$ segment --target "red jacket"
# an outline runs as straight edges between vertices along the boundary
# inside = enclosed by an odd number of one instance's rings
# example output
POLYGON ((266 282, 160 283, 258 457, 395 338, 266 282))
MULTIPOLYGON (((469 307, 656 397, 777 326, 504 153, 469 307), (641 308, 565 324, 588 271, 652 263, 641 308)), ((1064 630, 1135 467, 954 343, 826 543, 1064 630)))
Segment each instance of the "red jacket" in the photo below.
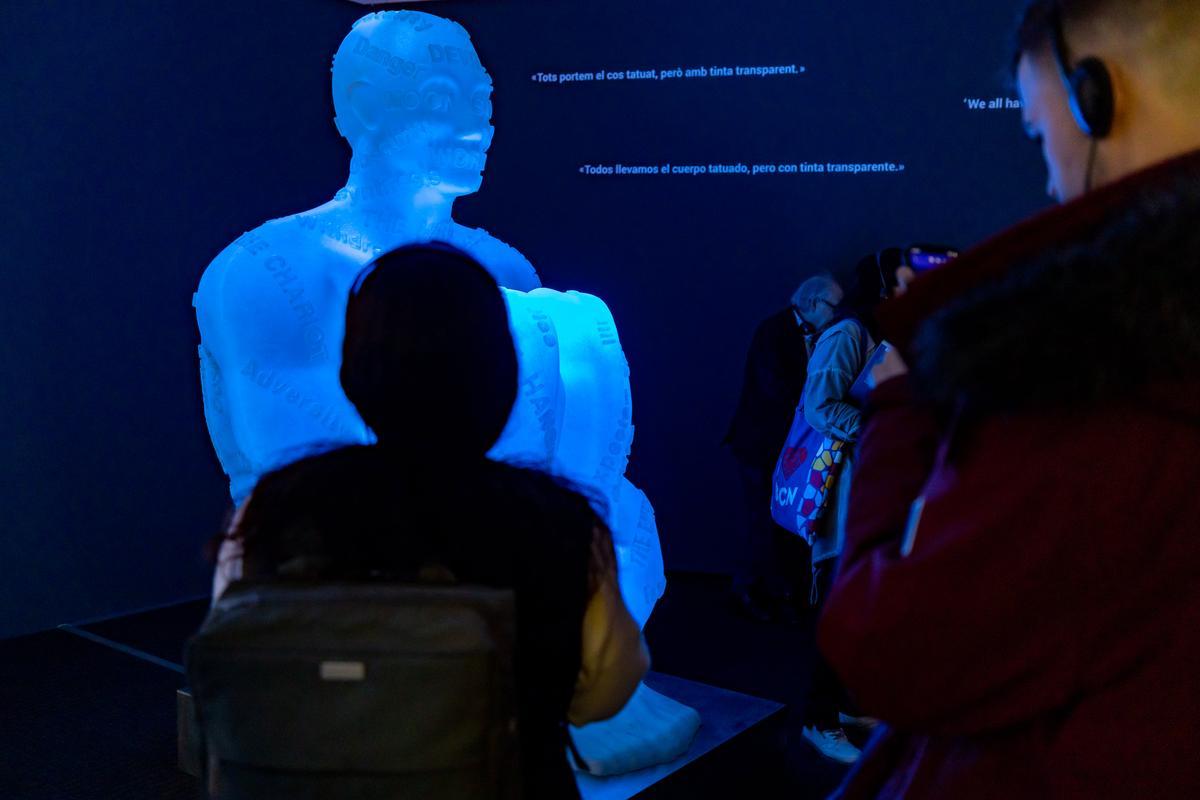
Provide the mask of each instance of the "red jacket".
MULTIPOLYGON (((857 458, 844 554, 820 624, 820 645, 863 711, 886 722, 838 796, 923 798, 1200 797, 1200 232, 1200 157, 1152 171, 1023 226, 1027 250, 1005 236, 953 268, 980 272, 974 282, 958 273, 942 304, 931 303, 933 276, 919 297, 928 313, 901 338, 914 365, 914 379, 893 379, 875 391, 857 458), (998 246, 1011 261, 1008 278, 995 271, 998 246), (1092 223, 1071 229, 1067 222, 1092 213, 1092 223), (939 425, 953 405, 961 422, 939 425)), ((891 318, 914 320, 911 307, 891 318)))

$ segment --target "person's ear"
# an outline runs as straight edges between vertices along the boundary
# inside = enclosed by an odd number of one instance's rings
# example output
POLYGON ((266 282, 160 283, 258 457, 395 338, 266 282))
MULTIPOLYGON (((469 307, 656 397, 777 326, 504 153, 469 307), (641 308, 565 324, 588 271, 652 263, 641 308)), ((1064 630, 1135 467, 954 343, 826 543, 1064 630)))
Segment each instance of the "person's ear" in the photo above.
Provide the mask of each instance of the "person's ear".
POLYGON ((378 129, 383 115, 384 101, 384 94, 378 87, 363 81, 356 81, 347 88, 348 107, 355 120, 362 129, 369 131, 374 131, 378 129))
POLYGON ((1131 89, 1127 72, 1119 62, 1111 59, 1105 61, 1111 82, 1113 107, 1112 128, 1108 137, 1119 137, 1128 129, 1129 119, 1129 111, 1132 104, 1131 89))

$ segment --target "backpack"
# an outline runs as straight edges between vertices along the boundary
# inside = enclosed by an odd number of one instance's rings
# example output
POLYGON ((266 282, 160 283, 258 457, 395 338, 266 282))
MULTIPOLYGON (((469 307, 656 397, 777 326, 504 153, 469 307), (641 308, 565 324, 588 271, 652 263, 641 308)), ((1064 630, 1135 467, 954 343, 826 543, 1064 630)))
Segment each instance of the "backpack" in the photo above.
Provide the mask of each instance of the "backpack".
POLYGON ((211 798, 276 798, 303 800, 358 798, 519 798, 521 789, 516 699, 513 666, 514 609, 512 592, 472 587, 439 587, 384 584, 327 584, 236 583, 222 596, 186 649, 186 668, 206 749, 207 781, 211 798))

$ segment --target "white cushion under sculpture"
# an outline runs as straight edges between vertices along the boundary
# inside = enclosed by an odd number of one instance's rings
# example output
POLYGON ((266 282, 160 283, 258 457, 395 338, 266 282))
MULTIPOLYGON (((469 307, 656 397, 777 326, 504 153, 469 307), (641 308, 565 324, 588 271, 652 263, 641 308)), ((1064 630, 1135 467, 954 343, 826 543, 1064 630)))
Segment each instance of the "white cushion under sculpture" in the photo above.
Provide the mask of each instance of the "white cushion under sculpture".
MULTIPOLYGON (((484 231, 458 225, 451 216, 454 199, 479 190, 492 136, 491 78, 479 61, 467 32, 456 23, 418 11, 372 13, 357 21, 337 52, 333 70, 334 122, 353 150, 348 184, 330 201, 309 211, 267 222, 229 245, 206 269, 194 299, 201 336, 200 359, 206 418, 216 453, 229 478, 233 501, 241 503, 266 471, 332 445, 372 442, 373 437, 343 393, 338 378, 346 299, 353 279, 374 256, 405 244, 440 239, 471 253, 504 287, 520 368, 520 389, 512 417, 490 457, 543 469, 571 480, 600 499, 614 538, 622 593, 633 616, 643 626, 666 587, 654 513, 645 496, 624 477, 633 435, 629 372, 610 311, 596 296, 542 289, 536 271, 522 254, 484 231)), ((665 761, 685 751, 700 722, 695 712, 643 687, 616 718, 575 731, 578 746, 593 770, 610 775, 665 761)))

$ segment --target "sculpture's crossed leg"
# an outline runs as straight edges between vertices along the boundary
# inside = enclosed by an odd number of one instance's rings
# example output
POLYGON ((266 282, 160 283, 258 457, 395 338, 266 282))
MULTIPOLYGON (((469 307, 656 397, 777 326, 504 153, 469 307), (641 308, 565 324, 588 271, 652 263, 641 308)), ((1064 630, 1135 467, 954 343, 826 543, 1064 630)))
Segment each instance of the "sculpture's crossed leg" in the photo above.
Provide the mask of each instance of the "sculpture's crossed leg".
MULTIPOLYGON (((509 425, 491 455, 499 459, 535 465, 569 479, 598 498, 613 538, 623 599, 641 628, 665 589, 662 555, 653 510, 645 495, 624 477, 633 433, 628 368, 610 312, 601 300, 587 295, 539 289, 529 293, 505 290, 520 364, 521 391, 509 425)), ((697 712, 642 685, 619 714, 607 721, 572 729, 573 740, 589 772, 602 775, 619 774, 673 759, 686 752, 701 722, 697 712)))

